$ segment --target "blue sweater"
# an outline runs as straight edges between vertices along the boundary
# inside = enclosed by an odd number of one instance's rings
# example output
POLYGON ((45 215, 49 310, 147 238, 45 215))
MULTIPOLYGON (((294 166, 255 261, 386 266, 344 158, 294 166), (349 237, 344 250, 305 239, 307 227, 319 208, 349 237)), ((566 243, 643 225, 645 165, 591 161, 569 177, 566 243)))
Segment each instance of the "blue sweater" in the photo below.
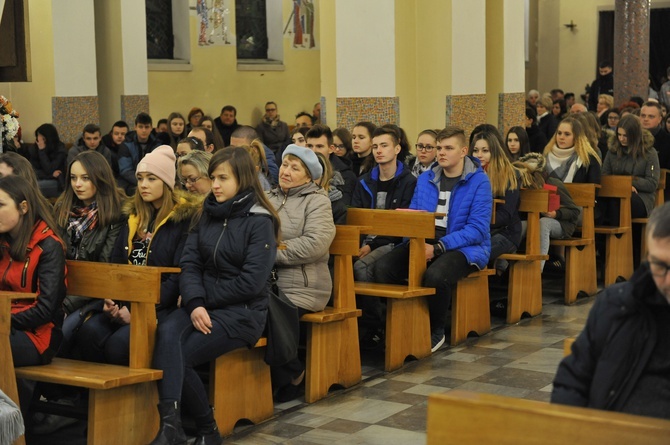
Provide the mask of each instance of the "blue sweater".
MULTIPOLYGON (((475 265, 480 269, 486 268, 490 254, 490 225, 492 213, 492 195, 490 183, 486 174, 480 166, 479 162, 473 157, 467 156, 464 161, 464 170, 460 180, 456 184, 452 190, 448 208, 446 235, 439 240, 446 250, 458 250, 466 256, 468 263, 475 265)), ((437 165, 419 176, 414 194, 410 205, 410 209, 423 210, 433 212, 437 209, 440 182, 443 172, 442 166, 437 165)))

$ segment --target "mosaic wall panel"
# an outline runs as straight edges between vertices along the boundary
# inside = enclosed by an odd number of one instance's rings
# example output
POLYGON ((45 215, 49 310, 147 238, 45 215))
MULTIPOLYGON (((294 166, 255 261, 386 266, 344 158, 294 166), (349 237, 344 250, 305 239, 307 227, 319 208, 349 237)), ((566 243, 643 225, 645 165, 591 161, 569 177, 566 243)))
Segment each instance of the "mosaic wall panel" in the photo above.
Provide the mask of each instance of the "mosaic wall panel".
POLYGON ((351 130, 356 123, 362 121, 370 121, 378 125, 382 125, 388 123, 399 125, 399 97, 355 97, 353 98, 337 98, 337 123, 336 127, 343 127, 351 130))
POLYGON ((56 127, 59 133, 60 139, 65 143, 75 143, 79 138, 85 125, 92 123, 99 124, 99 105, 97 96, 78 96, 76 97, 52 97, 52 109, 53 123, 56 127))
POLYGON ((320 123, 326 125, 327 125, 327 118, 326 101, 326 97, 323 96, 320 98, 321 108, 320 123))
POLYGON ((500 93, 498 99, 498 127, 500 130, 503 137, 511 127, 516 126, 525 127, 525 93, 521 92, 519 93, 500 93))
MULTIPOLYGON (((134 127, 134 121, 137 115, 141 112, 149 113, 149 95, 121 95, 121 119, 128 123, 131 129, 134 127)), ((153 125, 157 125, 157 119, 154 119, 153 125)))
POLYGON ((446 97, 446 115, 445 126, 456 126, 465 130, 466 136, 469 136, 470 132, 478 125, 486 122, 486 94, 474 94, 472 95, 452 95, 446 97))

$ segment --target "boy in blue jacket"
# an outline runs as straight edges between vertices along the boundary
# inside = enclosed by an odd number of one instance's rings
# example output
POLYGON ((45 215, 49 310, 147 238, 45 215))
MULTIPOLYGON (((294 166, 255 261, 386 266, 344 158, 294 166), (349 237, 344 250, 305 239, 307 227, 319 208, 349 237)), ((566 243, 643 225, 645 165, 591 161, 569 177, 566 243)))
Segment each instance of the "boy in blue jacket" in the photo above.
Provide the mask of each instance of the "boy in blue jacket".
MULTIPOLYGON (((436 288, 436 295, 428 297, 431 328, 431 345, 433 353, 445 343, 445 329, 451 298, 451 288, 457 281, 476 269, 486 268, 490 253, 490 226, 492 207, 491 185, 477 159, 467 156, 468 148, 464 131, 457 127, 448 127, 437 134, 437 165, 419 176, 410 206, 411 209, 442 213, 447 216, 435 219, 435 238, 426 242, 426 259, 428 266, 423 278, 423 286, 436 288)), ((402 284, 408 276, 409 258, 408 244, 404 243, 379 259, 375 269, 375 282, 402 284)))

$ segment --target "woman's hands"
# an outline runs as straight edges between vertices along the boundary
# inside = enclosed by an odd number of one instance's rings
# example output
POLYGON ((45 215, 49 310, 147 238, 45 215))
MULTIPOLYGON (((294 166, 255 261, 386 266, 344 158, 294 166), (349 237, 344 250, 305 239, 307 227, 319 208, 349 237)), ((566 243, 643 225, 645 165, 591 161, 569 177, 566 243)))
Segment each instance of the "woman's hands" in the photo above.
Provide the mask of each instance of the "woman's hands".
POLYGON ((211 333, 212 323, 209 315, 205 307, 202 306, 195 309, 191 312, 191 320, 195 329, 196 329, 206 335, 211 333))
POLYGON ((107 314, 114 322, 125 325, 130 324, 130 313, 127 307, 119 307, 114 301, 109 299, 104 300, 103 312, 107 314))

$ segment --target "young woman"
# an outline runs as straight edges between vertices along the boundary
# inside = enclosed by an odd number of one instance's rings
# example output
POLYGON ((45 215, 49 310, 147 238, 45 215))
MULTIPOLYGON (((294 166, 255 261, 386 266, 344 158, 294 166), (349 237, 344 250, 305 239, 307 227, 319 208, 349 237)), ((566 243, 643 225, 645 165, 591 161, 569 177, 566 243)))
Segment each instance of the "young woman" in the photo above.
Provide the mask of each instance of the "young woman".
POLYGON ((495 262, 499 256, 506 253, 514 253, 518 249, 521 237, 521 223, 518 212, 520 200, 519 185, 516 172, 500 143, 497 135, 490 131, 483 131, 475 135, 470 146, 470 154, 478 159, 482 167, 489 177, 493 198, 503 198, 505 203, 495 206, 495 223, 490 225, 491 237, 491 250, 489 260, 489 267, 495 266, 500 276, 506 268, 506 262, 495 262))
POLYGON ((607 124, 606 129, 614 131, 616 128, 617 124, 618 124, 621 117, 619 112, 617 109, 613 108, 607 112, 607 124))
POLYGON ((203 110, 197 107, 193 107, 189 112, 187 118, 189 123, 186 125, 185 132, 187 134, 194 128, 199 126, 199 122, 204 116, 203 110))
POLYGON ((268 170, 267 161, 262 143, 257 138, 248 146, 242 146, 250 155, 255 166, 261 186, 264 191, 268 191, 272 188, 266 173, 268 170))
POLYGON ((567 115, 567 107, 564 99, 558 99, 553 101, 552 113, 556 118, 559 122, 560 121, 567 115))
POLYGON ((36 143, 29 148, 29 160, 34 169, 38 179, 39 189, 46 198, 57 197, 65 182, 63 175, 67 153, 64 145, 60 140, 56 127, 51 124, 43 124, 35 130, 36 143))
POLYGON ((194 151, 204 151, 205 148, 203 143, 200 139, 193 137, 187 137, 180 140, 177 145, 176 153, 176 157, 180 158, 185 155, 194 151))
POLYGON ((506 154, 510 162, 515 162, 522 156, 531 152, 529 139, 525 129, 519 126, 511 127, 505 139, 506 143, 504 146, 506 154))
POLYGON ((222 443, 204 385, 194 368, 234 349, 253 347, 262 334, 266 323, 270 273, 274 264, 280 224, 276 212, 261 189, 252 160, 242 147, 229 147, 218 152, 213 156, 208 172, 212 181, 212 190, 205 200, 200 220, 188 237, 180 264, 182 270, 180 280, 182 305, 159 324, 153 365, 164 372, 163 379, 158 382, 161 424, 157 436, 151 444, 185 444, 187 439, 182 429, 180 413, 181 405, 186 406, 196 422, 197 436, 195 443, 201 445, 222 443))
MULTIPOLYGON (((112 253, 112 262, 124 264, 177 267, 192 219, 201 205, 203 199, 197 195, 174 191, 176 173, 174 152, 170 146, 164 145, 156 148, 139 162, 136 171, 138 186, 135 195, 123 210, 128 219, 121 229, 112 253)), ((131 315, 127 307, 121 302, 105 300, 102 314, 95 315, 83 324, 76 335, 78 344, 81 349, 85 339, 89 346, 87 360, 126 365, 129 359, 129 339, 131 315)), ((164 274, 161 286, 161 297, 157 309, 157 317, 159 322, 177 307, 179 294, 179 274, 164 274)))
POLYGON ((216 151, 222 148, 224 148, 224 144, 223 139, 211 116, 205 115, 200 120, 198 126, 206 128, 213 133, 215 150, 216 151))
POLYGON ((544 155, 547 159, 546 166, 546 171, 553 176, 565 183, 600 183, 601 169, 601 160, 594 148, 590 145, 583 125, 573 117, 566 117, 559 125, 557 131, 545 148, 544 155))
POLYGON ((179 141, 186 137, 188 133, 187 132, 185 127, 186 121, 183 115, 177 112, 172 112, 168 117, 168 133, 170 137, 170 144, 174 150, 176 150, 178 141, 179 141))
POLYGON ((431 168, 435 161, 436 155, 436 141, 437 131, 432 129, 426 129, 419 133, 415 146, 416 152, 416 158, 411 166, 411 173, 416 177, 431 168))
POLYGON ((372 135, 376 127, 373 123, 364 121, 365 122, 360 122, 355 125, 352 132, 352 139, 353 153, 351 157, 352 165, 352 169, 357 177, 359 177, 372 169, 375 163, 373 154, 372 153, 372 135))
MULTIPOLYGON (((110 262, 112 251, 122 225, 121 207, 126 198, 125 194, 116 185, 112 170, 104 156, 94 151, 87 151, 79 154, 70 165, 67 172, 68 181, 64 191, 54 206, 57 224, 66 246, 66 259, 73 260, 104 262, 110 262)), ((63 329, 66 341, 70 340, 80 318, 68 316, 91 302, 91 307, 85 308, 84 313, 102 309, 102 304, 96 305, 101 300, 92 300, 75 296, 66 296, 64 303, 64 308, 67 317, 63 329)), ((61 350, 65 357, 69 352, 61 350)))
MULTIPOLYGON (((49 363, 58 350, 62 339, 61 327, 63 318, 62 305, 66 290, 65 277, 65 253, 63 243, 54 231, 56 223, 51 212, 33 185, 20 176, 8 176, 0 178, 0 272, 3 278, 0 284, 0 290, 18 292, 37 293, 37 299, 12 300, 10 343, 14 365, 18 367, 45 364, 49 363)), ((19 383, 20 399, 25 413, 30 403, 32 391, 19 383)))
POLYGON ((208 169, 212 154, 204 151, 193 151, 179 158, 178 163, 178 173, 182 186, 189 192, 204 196, 210 192, 211 188, 211 181, 208 174, 208 169))
POLYGON ((307 127, 295 127, 291 134, 291 143, 302 147, 306 147, 306 139, 305 137, 310 128, 307 127))
MULTIPOLYGON (((332 288, 332 280, 328 269, 329 247, 335 235, 335 231, 330 200, 326 192, 313 182, 324 173, 313 150, 290 144, 284 152, 279 175, 279 186, 267 193, 270 201, 276 209, 282 224, 282 243, 286 248, 277 251, 275 267, 278 275, 278 286, 298 308, 301 315, 307 312, 323 310, 329 300, 332 288)), ((297 397, 305 375, 305 368, 298 358, 283 366, 272 368, 273 383, 276 388, 275 399, 280 402, 291 400, 297 397)))
POLYGON ((340 127, 333 130, 333 143, 335 147, 335 151, 334 152, 337 156, 350 158, 353 151, 352 142, 352 135, 346 128, 340 127))

